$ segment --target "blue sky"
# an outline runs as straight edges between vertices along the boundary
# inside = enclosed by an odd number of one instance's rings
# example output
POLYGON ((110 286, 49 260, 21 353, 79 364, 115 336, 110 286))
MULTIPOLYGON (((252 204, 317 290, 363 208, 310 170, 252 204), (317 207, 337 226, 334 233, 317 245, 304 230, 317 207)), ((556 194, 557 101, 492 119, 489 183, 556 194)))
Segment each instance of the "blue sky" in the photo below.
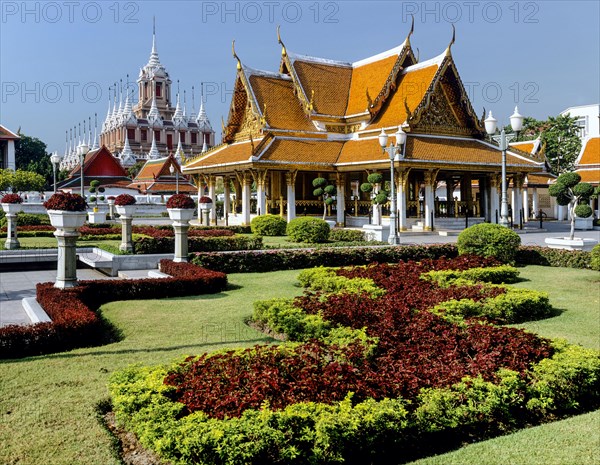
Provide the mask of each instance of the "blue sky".
POLYGON ((49 150, 65 151, 65 130, 98 113, 99 124, 105 118, 108 102, 108 86, 129 74, 131 82, 137 79, 139 68, 147 63, 151 47, 152 19, 156 15, 158 53, 173 81, 188 91, 188 112, 191 106, 190 89, 195 85, 198 108, 200 83, 207 82, 205 106, 219 139, 221 117, 226 119, 235 75, 235 62, 231 54, 231 40, 236 39, 236 50, 243 63, 251 67, 276 71, 280 60, 280 47, 277 42, 276 27, 281 24, 282 39, 290 51, 345 61, 356 61, 397 46, 405 39, 410 27, 410 13, 415 15, 415 31, 411 41, 423 61, 443 52, 451 38, 451 22, 457 27, 453 55, 477 113, 481 114, 483 108, 492 109, 498 121, 505 122, 517 103, 522 114, 542 119, 571 106, 600 102, 600 1, 460 1, 444 2, 402 1, 261 1, 239 2, 203 1, 83 1, 27 2, 1 0, 0 5, 0 122, 10 129, 38 137, 47 143, 49 150))

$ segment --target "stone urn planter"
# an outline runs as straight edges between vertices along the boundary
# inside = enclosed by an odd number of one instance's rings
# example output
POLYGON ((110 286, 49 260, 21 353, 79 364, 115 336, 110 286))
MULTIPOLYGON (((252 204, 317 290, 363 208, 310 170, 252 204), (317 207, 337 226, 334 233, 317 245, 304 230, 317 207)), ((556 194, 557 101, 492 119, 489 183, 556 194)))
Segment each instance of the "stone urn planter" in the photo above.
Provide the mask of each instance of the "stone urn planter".
POLYGON ((52 196, 44 204, 47 210, 50 220, 52 226, 56 228, 54 235, 57 239, 58 245, 58 251, 57 274, 56 281, 54 286, 61 289, 73 287, 77 285, 77 270, 76 241, 79 236, 78 229, 82 227, 85 222, 86 216, 86 202, 82 197, 76 194, 64 193, 57 193, 52 196))
POLYGON ((199 220, 200 224, 208 226, 211 224, 209 218, 213 203, 211 198, 206 196, 202 196, 198 201, 199 213, 199 220))
POLYGON ((115 197, 111 196, 107 198, 107 203, 109 207, 108 217, 112 220, 114 217, 114 213, 115 197))
POLYGON ((185 194, 177 194, 170 197, 166 205, 169 216, 173 221, 173 225, 175 233, 175 241, 174 262, 187 262, 188 248, 188 236, 189 222, 193 217, 196 204, 190 196, 185 194))
POLYGON ((593 230, 593 217, 582 218, 576 216, 575 219, 575 229, 578 230, 593 230))
POLYGON ((0 201, 7 220, 7 238, 5 244, 5 249, 12 250, 20 248, 20 244, 17 238, 17 215, 22 209, 22 198, 17 194, 6 194, 0 201))
POLYGON ((136 209, 136 199, 132 196, 128 194, 121 194, 114 199, 116 212, 120 215, 120 219, 122 226, 122 240, 119 247, 120 251, 129 252, 133 252, 132 227, 132 222, 136 209))

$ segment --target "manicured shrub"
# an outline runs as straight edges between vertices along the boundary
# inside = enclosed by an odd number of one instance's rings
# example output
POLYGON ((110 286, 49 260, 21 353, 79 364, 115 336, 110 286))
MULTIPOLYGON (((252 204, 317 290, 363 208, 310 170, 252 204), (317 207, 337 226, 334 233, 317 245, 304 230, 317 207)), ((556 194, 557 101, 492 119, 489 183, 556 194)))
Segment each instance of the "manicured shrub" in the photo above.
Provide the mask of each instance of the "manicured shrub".
POLYGON ((557 267, 578 268, 590 268, 591 264, 591 253, 586 251, 574 251, 557 249, 553 249, 546 247, 529 246, 525 247, 520 247, 516 257, 516 261, 518 265, 536 265, 557 267))
POLYGON ((443 287, 447 287, 458 279, 468 280, 475 282, 484 282, 496 284, 510 283, 514 283, 518 281, 519 272, 516 268, 506 265, 496 267, 483 267, 472 268, 465 270, 438 270, 430 271, 421 276, 425 279, 429 279, 433 280, 443 287))
POLYGON ((192 259, 193 263, 215 270, 231 273, 236 272, 240 273, 257 272, 308 268, 320 266, 337 266, 364 265, 376 262, 381 263, 397 262, 401 260, 415 260, 432 259, 442 257, 456 257, 457 253, 456 245, 451 244, 433 244, 435 245, 380 247, 348 247, 313 249, 309 251, 303 250, 267 250, 258 252, 246 251, 224 254, 202 253, 196 254, 192 259))
POLYGON ((123 206, 132 205, 136 204, 136 198, 129 194, 119 194, 115 199, 115 205, 118 206, 123 206))
MULTIPOLYGON (((249 237, 237 236, 204 237, 200 236, 194 236, 188 237, 188 249, 190 253, 201 252, 232 251, 239 250, 258 250, 262 249, 262 237, 258 236, 249 237)), ((140 237, 134 241, 134 250, 136 254, 146 254, 169 253, 173 252, 175 239, 170 235, 163 237, 140 237)))
POLYGON ((598 271, 600 271, 600 244, 597 244, 592 250, 590 254, 591 259, 590 260, 590 265, 591 269, 598 271))
POLYGON ((363 231, 338 228, 335 228, 330 231, 329 238, 330 241, 339 242, 361 242, 365 240, 364 233, 363 231))
POLYGON ((518 234, 509 229, 499 225, 487 223, 482 223, 471 226, 460 233, 457 241, 458 251, 460 255, 465 254, 473 254, 485 257, 494 257, 505 263, 513 263, 521 240, 518 234))
POLYGON ((355 293, 367 293, 373 297, 377 297, 384 294, 385 290, 375 285, 372 279, 366 278, 349 278, 337 275, 336 269, 330 268, 319 267, 302 271, 298 276, 298 280, 303 287, 316 291, 322 291, 328 293, 340 292, 355 293))
POLYGON ((185 194, 176 194, 171 196, 168 200, 166 204, 166 209, 196 209, 196 204, 193 199, 189 195, 185 194))
POLYGON ((330 233, 330 228, 326 221, 319 218, 307 217, 298 217, 290 221, 287 226, 286 233, 292 241, 296 242, 315 243, 319 243, 327 241, 330 233))
POLYGON ((284 236, 286 233, 287 221, 278 215, 268 214, 257 216, 251 220, 251 227, 252 233, 262 236, 284 236))
POLYGON ((23 201, 22 197, 18 194, 8 193, 10 194, 6 194, 0 199, 0 203, 15 204, 19 204, 23 203, 23 201))

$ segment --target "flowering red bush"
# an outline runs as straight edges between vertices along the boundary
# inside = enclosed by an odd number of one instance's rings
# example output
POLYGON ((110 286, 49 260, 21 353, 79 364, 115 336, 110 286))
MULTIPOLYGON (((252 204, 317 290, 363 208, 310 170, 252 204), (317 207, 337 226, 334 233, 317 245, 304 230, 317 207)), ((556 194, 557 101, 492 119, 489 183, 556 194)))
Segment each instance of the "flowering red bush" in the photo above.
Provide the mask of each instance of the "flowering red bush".
POLYGON ((195 209, 196 205, 193 199, 189 195, 185 194, 176 194, 171 196, 168 200, 166 204, 166 208, 171 209, 169 208, 178 209, 195 209))
POLYGON ((95 310, 105 303, 116 300, 150 299, 185 296, 221 292, 226 286, 228 280, 224 273, 216 272, 187 263, 175 263, 168 260, 161 260, 161 270, 172 276, 171 278, 98 281, 80 281, 78 286, 71 289, 61 290, 54 287, 52 283, 37 284, 37 300, 53 322, 23 326, 13 325, 0 328, 0 358, 13 358, 61 351, 79 347, 98 345, 110 338, 110 328, 99 318, 95 310))
POLYGON ((77 212, 81 212, 86 210, 87 204, 84 198, 78 194, 66 193, 60 192, 55 194, 54 194, 44 203, 44 207, 48 210, 55 210, 77 212))
POLYGON ((448 386, 459 381, 465 376, 480 376, 492 382, 501 367, 523 373, 531 364, 551 355, 552 351, 547 340, 514 328, 496 327, 475 321, 459 326, 425 310, 443 301, 466 298, 478 300, 503 293, 503 289, 473 285, 442 288, 432 282, 419 279, 421 273, 435 269, 465 269, 472 267, 498 265, 494 260, 463 256, 456 259, 430 260, 338 270, 339 275, 371 278, 388 292, 377 300, 368 295, 344 293, 326 296, 320 293, 308 293, 294 301, 306 313, 320 315, 331 323, 356 329, 366 328, 367 335, 379 338, 379 342, 372 355, 365 357, 362 347, 352 344, 343 350, 344 357, 341 362, 335 347, 327 347, 315 341, 286 350, 269 347, 256 347, 241 354, 231 353, 214 356, 203 356, 196 360, 189 360, 168 376, 165 382, 176 387, 175 400, 183 402, 189 411, 200 410, 213 417, 238 416, 247 408, 258 408, 265 400, 275 410, 296 402, 307 401, 330 403, 344 398, 348 392, 353 392, 359 401, 368 397, 376 399, 404 397, 412 400, 422 388, 448 386))
POLYGON ((15 204, 19 204, 23 202, 23 200, 21 196, 17 194, 6 194, 1 198, 0 203, 15 204))
POLYGON ((136 202, 136 198, 128 194, 119 194, 115 199, 115 205, 120 206, 134 205, 136 202))
MULTIPOLYGON (((158 228, 151 226, 133 226, 132 233, 143 234, 155 238, 174 237, 174 232, 173 228, 163 229, 165 228, 158 228)), ((193 227, 188 230, 188 237, 227 237, 236 235, 233 231, 225 229, 202 229, 193 227)))
POLYGON ((212 199, 210 197, 206 196, 202 196, 199 200, 199 203, 207 204, 212 203, 212 199))

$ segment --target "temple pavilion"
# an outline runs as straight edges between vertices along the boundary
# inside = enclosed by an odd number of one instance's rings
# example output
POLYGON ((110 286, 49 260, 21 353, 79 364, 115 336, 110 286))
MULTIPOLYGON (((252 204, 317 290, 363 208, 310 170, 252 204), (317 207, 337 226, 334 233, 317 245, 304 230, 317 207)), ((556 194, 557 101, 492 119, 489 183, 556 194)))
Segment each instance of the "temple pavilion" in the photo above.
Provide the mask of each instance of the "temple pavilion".
MULTIPOLYGON (((237 69, 228 119, 222 126, 222 143, 197 156, 186 160, 182 173, 192 175, 200 189, 208 186, 209 196, 214 197, 216 177, 224 177, 226 209, 241 212, 241 223, 248 224, 251 218, 251 204, 256 214, 277 213, 292 219, 297 215, 316 214, 322 210, 322 202, 313 196, 312 180, 318 176, 326 178, 337 187, 336 204, 331 213, 340 225, 362 225, 369 221, 370 195, 358 189, 370 173, 380 172, 389 186, 391 169, 389 156, 379 146, 378 137, 382 130, 391 136, 401 127, 408 135, 395 170, 399 230, 405 230, 419 220, 426 231, 443 218, 470 217, 495 223, 500 206, 501 152, 496 144, 486 141, 483 117, 475 115, 451 53, 454 37, 442 54, 425 61, 419 61, 411 46, 412 29, 400 46, 353 63, 297 54, 288 50, 277 31, 282 56, 277 72, 257 70, 243 64, 232 46, 237 69), (234 205, 229 205, 230 180, 236 192, 234 205)), ((507 171, 513 186, 513 212, 522 210, 523 184, 528 174, 544 170, 544 155, 512 146, 507 153, 507 171)), ((216 221, 214 208, 210 217, 216 221)))

